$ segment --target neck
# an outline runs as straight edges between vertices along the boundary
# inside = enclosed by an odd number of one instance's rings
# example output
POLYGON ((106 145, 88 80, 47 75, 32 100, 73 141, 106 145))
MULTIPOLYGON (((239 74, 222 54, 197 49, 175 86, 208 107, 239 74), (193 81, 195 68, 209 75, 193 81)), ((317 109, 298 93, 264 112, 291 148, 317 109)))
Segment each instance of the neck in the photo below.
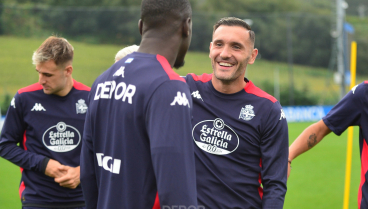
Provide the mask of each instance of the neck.
POLYGON ((62 96, 62 97, 67 95, 71 90, 73 87, 74 83, 72 77, 70 76, 66 81, 66 83, 65 88, 64 88, 60 91, 56 93, 56 95, 61 96, 62 96))
POLYGON ((180 41, 175 35, 172 36, 167 38, 163 38, 155 36, 150 36, 149 32, 146 32, 146 33, 142 38, 138 52, 146 53, 151 54, 160 54, 160 55, 165 57, 169 63, 172 69, 174 65, 179 51, 180 41))
POLYGON ((246 83, 243 76, 242 78, 241 75, 238 79, 231 81, 226 81, 218 80, 213 74, 212 79, 212 83, 215 89, 220 92, 226 94, 233 94, 238 92, 245 88, 246 84, 246 83))

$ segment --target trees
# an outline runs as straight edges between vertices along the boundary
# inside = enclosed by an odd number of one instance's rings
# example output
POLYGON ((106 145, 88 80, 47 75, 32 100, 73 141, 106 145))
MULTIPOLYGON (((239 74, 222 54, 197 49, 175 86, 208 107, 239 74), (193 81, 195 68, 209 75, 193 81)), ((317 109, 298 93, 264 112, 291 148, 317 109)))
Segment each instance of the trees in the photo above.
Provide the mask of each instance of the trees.
MULTIPOLYGON (((256 34, 256 46, 260 51, 260 58, 287 62, 287 44, 292 42, 293 50, 293 61, 298 64, 327 67, 329 66, 333 41, 330 32, 333 27, 334 9, 334 1, 330 0, 262 0, 234 0, 230 1, 216 0, 190 0, 193 8, 193 36, 190 50, 207 52, 212 35, 212 26, 219 18, 227 16, 234 16, 244 19, 253 19, 252 27, 256 34), (287 40, 287 30, 291 31, 291 39, 287 40)), ((134 44, 139 44, 140 36, 137 27, 137 23, 140 17, 140 1, 134 0, 9 0, 1 0, 7 7, 0 7, 0 34, 23 36, 45 36, 56 34, 77 40, 95 43, 109 43, 129 45, 134 44)), ((361 63, 366 64, 367 50, 363 47, 367 45, 365 36, 368 25, 365 21, 356 31, 356 36, 358 43, 358 73, 363 71, 361 63)), ((357 2, 361 0, 352 0, 357 2)))

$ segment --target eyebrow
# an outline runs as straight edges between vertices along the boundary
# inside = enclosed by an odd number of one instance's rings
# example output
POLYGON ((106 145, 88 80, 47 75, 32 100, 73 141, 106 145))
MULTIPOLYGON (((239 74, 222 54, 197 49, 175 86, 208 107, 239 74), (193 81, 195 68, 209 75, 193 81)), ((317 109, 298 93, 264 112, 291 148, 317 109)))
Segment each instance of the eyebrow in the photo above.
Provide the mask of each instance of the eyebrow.
POLYGON ((34 69, 36 70, 36 72, 46 75, 54 75, 52 73, 42 72, 41 73, 38 69, 34 69))

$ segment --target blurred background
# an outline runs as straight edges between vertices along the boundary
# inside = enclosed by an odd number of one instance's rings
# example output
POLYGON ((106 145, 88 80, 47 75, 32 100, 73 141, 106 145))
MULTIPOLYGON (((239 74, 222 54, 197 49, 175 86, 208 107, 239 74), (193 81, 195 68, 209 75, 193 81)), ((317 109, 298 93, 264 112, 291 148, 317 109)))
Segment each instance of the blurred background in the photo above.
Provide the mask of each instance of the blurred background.
MULTIPOLYGON (((193 34, 191 46, 186 58, 186 65, 177 71, 181 76, 191 72, 198 74, 213 72, 208 55, 213 26, 216 21, 225 16, 234 16, 245 20, 250 24, 256 35, 256 47, 260 51, 255 63, 247 68, 246 76, 261 88, 277 98, 284 107, 316 106, 326 108, 336 104, 349 89, 350 81, 350 41, 357 41, 357 84, 368 79, 368 0, 362 0, 221 0, 190 0, 193 8, 193 34)), ((11 100, 18 89, 36 82, 38 78, 31 60, 32 54, 49 35, 57 35, 67 38, 75 48, 74 68, 73 77, 86 85, 91 86, 96 77, 112 65, 117 51, 126 46, 140 43, 140 35, 138 31, 138 21, 140 17, 140 0, 0 0, 0 113, 5 116, 11 100)), ((330 135, 337 140, 324 140, 319 146, 295 160, 294 173, 288 183, 289 189, 284 208, 335 208, 342 207, 346 145, 344 136, 338 137, 330 135)), ((1 159, 0 164, 0 208, 20 208, 17 193, 20 172, 18 168, 1 159)), ((306 118, 293 120, 289 117, 290 144, 311 122, 319 119, 328 110, 312 111, 308 109, 302 113, 306 118), (317 116, 310 119, 308 115, 317 116)), ((359 183, 359 153, 357 131, 354 137, 354 148, 351 201, 352 208, 357 208, 357 191, 359 183)))

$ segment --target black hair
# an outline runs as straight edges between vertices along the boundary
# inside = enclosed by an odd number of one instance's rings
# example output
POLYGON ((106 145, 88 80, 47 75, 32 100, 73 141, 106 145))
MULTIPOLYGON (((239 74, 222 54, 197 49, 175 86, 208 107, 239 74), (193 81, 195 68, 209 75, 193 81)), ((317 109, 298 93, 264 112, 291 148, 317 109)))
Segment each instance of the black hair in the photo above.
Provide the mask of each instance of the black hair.
POLYGON ((189 0, 143 0, 141 4, 141 19, 147 28, 157 28, 169 24, 175 28, 175 21, 181 21, 191 16, 192 12, 191 7, 189 0))

